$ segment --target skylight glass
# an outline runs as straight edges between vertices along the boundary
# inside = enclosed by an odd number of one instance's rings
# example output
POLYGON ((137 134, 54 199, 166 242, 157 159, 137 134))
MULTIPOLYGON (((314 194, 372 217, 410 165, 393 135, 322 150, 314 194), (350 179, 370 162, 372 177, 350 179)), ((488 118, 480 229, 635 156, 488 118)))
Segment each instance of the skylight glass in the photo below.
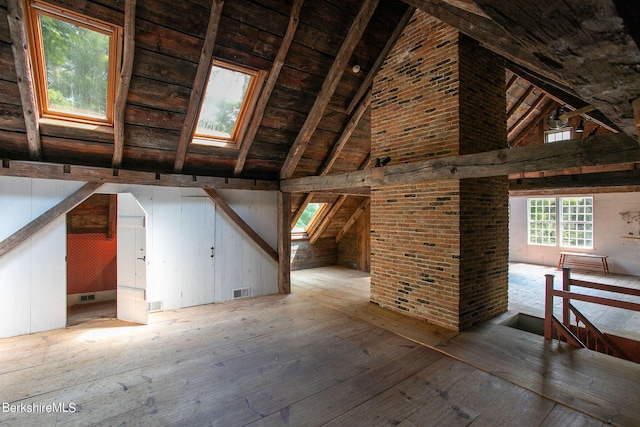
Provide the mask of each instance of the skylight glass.
POLYGON ((96 21, 53 6, 33 1, 31 5, 31 27, 36 80, 36 87, 41 115, 45 117, 107 123, 111 123, 115 89, 115 65, 117 58, 116 42, 118 29, 116 26, 96 21))
POLYGON ((216 61, 212 67, 206 89, 195 133, 196 137, 201 137, 233 142, 237 139, 240 124, 246 112, 248 101, 254 89, 257 73, 249 70, 220 63, 216 61))
POLYGON ((296 223, 292 231, 293 232, 306 232, 313 223, 325 204, 323 203, 309 203, 296 223))

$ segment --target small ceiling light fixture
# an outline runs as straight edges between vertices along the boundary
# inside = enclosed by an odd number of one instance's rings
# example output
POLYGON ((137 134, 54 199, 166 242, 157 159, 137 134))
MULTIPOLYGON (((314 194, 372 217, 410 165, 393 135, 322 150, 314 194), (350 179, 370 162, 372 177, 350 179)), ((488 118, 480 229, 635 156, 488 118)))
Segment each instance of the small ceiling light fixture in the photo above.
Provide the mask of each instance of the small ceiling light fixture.
POLYGON ((352 66, 352 72, 355 74, 359 73, 361 69, 360 65, 356 64, 352 66))
POLYGON ((583 117, 580 117, 580 120, 578 125, 575 130, 578 133, 583 133, 584 131, 584 121, 583 117))
POLYGON ((568 118, 561 119, 560 117, 564 112, 564 106, 559 106, 555 111, 551 113, 548 119, 547 123, 550 129, 560 129, 566 127, 568 123, 568 118))

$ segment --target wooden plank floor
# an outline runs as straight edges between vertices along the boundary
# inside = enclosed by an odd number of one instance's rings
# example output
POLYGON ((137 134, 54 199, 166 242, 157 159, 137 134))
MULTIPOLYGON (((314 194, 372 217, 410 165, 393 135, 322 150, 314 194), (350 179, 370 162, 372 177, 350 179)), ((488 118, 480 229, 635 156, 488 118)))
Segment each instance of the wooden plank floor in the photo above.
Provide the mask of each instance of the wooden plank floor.
MULTIPOLYGON (((137 326, 105 318, 73 325, 66 329, 0 340, 0 403, 16 405, 74 404, 76 412, 0 412, 0 426, 31 426, 218 425, 222 426, 265 425, 313 426, 318 425, 392 425, 415 426, 438 425, 603 425, 605 420, 617 425, 638 425, 640 418, 634 399, 640 397, 638 369, 625 364, 627 380, 617 385, 598 383, 601 391, 588 386, 583 390, 567 389, 550 400, 548 389, 564 387, 582 373, 563 364, 579 365, 588 360, 606 372, 615 384, 620 368, 560 346, 559 355, 540 359, 540 352, 554 350, 533 338, 533 351, 528 353, 529 339, 522 339, 519 334, 510 337, 522 346, 511 353, 501 336, 488 340, 481 329, 461 334, 441 330, 368 304, 368 276, 352 270, 328 268, 293 272, 293 295, 276 295, 151 314, 148 326, 137 326), (624 389, 624 396, 599 396, 624 389), (544 369, 563 367, 557 374, 544 369)), ((499 325, 487 325, 494 328, 510 329, 499 325)))

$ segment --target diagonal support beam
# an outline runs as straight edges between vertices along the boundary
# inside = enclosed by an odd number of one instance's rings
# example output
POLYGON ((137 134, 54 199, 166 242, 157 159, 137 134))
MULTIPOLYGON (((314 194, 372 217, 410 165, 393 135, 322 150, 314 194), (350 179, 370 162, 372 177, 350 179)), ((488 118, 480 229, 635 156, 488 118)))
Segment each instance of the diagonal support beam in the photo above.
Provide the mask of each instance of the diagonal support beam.
POLYGON ((25 124, 29 151, 30 160, 41 160, 42 154, 40 131, 38 119, 38 111, 33 90, 33 77, 31 73, 31 69, 29 55, 27 48, 28 44, 25 31, 23 3, 21 0, 7 0, 8 11, 7 18, 12 42, 11 46, 12 48, 25 124))
POLYGON ((329 211, 324 215, 320 223, 317 227, 314 228, 312 234, 309 238, 310 244, 314 245, 329 225, 334 216, 336 215, 342 205, 345 201, 348 196, 342 194, 331 207, 329 211))
POLYGON ((0 257, 4 255, 29 238, 56 219, 62 215, 65 214, 92 195, 102 184, 94 182, 91 182, 86 184, 71 195, 5 239, 0 244, 0 257))
POLYGON ((133 67, 135 47, 135 30, 136 8, 136 0, 126 0, 125 4, 124 21, 124 41, 122 65, 118 81, 118 85, 114 108, 114 150, 112 160, 112 167, 119 168, 122 164, 124 145, 124 128, 125 112, 127 97, 129 90, 133 67))
POLYGON ((321 170, 320 175, 326 175, 337 160, 344 147, 358 125, 360 121, 370 104, 372 98, 371 91, 369 91, 356 111, 351 117, 341 135, 333 148, 321 170))
POLYGON ((366 198, 356 210, 341 229, 336 236, 336 244, 340 241, 344 235, 366 210, 370 204, 371 198, 366 198))
POLYGON ((265 85, 256 106, 250 126, 241 143, 238 157, 234 169, 234 176, 240 175, 243 169, 249 151, 262 120, 269 99, 275 86, 299 23, 299 17, 301 8, 304 0, 295 0, 286 32, 275 59, 265 85))
POLYGON ((186 158, 189 143, 193 135, 201 103, 212 62, 214 48, 220 21, 224 0, 214 0, 211 8, 208 26, 198 65, 194 82, 190 96, 189 104, 181 132, 176 151, 176 157, 174 163, 174 172, 178 173, 182 172, 186 158))
POLYGON ((287 179, 291 177, 306 148, 311 137, 320 122, 329 103, 338 85, 347 64, 353 52, 360 40, 378 4, 378 0, 365 0, 359 12, 351 26, 345 39, 324 81, 321 89, 300 131, 291 147, 280 173, 281 179, 287 179))
POLYGON ((249 238, 274 260, 277 262, 279 260, 277 251, 270 246, 257 232, 242 219, 220 195, 218 192, 213 189, 204 189, 204 190, 214 202, 249 238))

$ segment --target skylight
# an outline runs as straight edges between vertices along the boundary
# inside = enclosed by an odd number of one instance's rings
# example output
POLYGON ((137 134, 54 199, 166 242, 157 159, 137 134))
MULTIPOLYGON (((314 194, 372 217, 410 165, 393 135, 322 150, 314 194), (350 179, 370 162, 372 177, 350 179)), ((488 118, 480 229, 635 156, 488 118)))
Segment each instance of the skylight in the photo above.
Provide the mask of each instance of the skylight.
POLYGON ((112 120, 115 91, 115 73, 117 58, 118 27, 90 19, 66 10, 36 1, 31 1, 29 11, 29 16, 36 91, 41 117, 96 123, 111 124, 112 120))
POLYGON ((244 68, 223 63, 215 60, 211 69, 200 112, 194 139, 194 143, 208 144, 216 141, 230 143, 236 143, 244 129, 244 122, 256 85, 258 72, 244 68))
POLYGON ((313 225, 322 211, 324 206, 327 205, 324 203, 309 203, 303 212, 291 232, 298 233, 302 233, 307 232, 313 225))

